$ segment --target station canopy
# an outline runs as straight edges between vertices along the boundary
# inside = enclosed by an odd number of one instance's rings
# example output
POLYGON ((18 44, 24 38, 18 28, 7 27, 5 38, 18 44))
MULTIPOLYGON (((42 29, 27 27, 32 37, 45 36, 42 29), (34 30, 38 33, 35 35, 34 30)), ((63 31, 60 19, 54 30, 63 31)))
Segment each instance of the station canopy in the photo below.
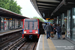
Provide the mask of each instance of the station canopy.
POLYGON ((7 10, 0 7, 0 17, 7 17, 12 18, 23 19, 28 17, 23 16, 13 12, 7 10))
POLYGON ((75 0, 31 0, 31 2, 34 7, 39 14, 40 15, 45 19, 48 18, 52 19, 55 18, 62 13, 63 13, 68 10, 72 8, 73 7, 75 7, 75 0))

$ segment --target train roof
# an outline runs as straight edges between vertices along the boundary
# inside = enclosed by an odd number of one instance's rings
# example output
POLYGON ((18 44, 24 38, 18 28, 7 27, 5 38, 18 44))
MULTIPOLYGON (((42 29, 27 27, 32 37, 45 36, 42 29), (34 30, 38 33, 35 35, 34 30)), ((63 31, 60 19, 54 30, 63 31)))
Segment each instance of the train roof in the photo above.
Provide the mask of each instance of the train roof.
MULTIPOLYGON (((36 19, 34 18, 24 18, 27 19, 36 19)), ((44 22, 38 19, 40 22, 44 23, 44 22)))

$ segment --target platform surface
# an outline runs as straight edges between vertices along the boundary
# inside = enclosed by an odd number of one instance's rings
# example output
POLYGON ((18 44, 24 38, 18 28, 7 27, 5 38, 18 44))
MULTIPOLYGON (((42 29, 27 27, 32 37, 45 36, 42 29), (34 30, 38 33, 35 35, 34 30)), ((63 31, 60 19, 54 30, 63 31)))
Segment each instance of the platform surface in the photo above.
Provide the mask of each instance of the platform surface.
POLYGON ((2 32, 0 32, 0 36, 7 34, 14 32, 21 31, 23 29, 16 29, 14 30, 10 30, 2 32))
POLYGON ((62 38, 61 36, 61 39, 58 39, 56 34, 55 37, 50 39, 48 39, 47 40, 46 35, 40 35, 40 36, 37 46, 36 50, 75 50, 75 45, 65 39, 64 41, 62 38))

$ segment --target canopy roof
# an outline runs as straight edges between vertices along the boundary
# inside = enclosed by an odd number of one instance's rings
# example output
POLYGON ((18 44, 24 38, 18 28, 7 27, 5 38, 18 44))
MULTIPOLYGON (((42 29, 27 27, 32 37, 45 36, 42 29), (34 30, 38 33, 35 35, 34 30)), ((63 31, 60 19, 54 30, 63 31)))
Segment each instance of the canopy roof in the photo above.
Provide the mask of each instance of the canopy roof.
POLYGON ((52 18, 50 19, 54 18, 67 10, 73 8, 71 7, 75 7, 75 1, 73 0, 31 0, 32 3, 37 12, 45 19, 48 18, 52 18))
POLYGON ((5 17, 14 18, 21 19, 28 18, 26 17, 13 12, 7 10, 2 8, 0 8, 0 16, 5 17))

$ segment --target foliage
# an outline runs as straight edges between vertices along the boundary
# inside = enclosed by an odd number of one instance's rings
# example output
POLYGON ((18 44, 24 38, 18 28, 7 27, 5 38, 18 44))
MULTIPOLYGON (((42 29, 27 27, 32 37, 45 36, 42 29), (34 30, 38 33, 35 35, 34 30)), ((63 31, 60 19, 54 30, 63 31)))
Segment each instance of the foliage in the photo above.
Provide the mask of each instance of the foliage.
POLYGON ((49 20, 46 22, 50 22, 53 23, 53 20, 49 20))
POLYGON ((38 19, 43 22, 44 22, 43 18, 33 17, 34 19, 38 19))
POLYGON ((11 11, 16 13, 21 14, 20 9, 21 11, 21 8, 18 4, 17 6, 17 2, 13 0, 0 0, 0 7, 4 8, 11 11))

